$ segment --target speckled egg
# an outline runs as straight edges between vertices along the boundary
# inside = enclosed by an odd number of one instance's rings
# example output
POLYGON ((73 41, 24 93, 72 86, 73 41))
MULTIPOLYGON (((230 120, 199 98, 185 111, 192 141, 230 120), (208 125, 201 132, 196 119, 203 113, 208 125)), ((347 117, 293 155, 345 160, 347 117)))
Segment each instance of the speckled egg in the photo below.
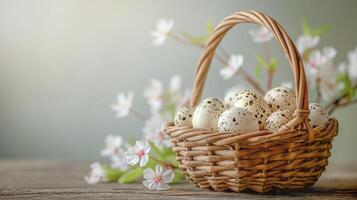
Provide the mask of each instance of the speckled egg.
POLYGON ((174 118, 174 122, 175 126, 180 126, 178 127, 185 126, 192 126, 192 117, 195 109, 194 108, 182 107, 176 113, 174 118))
POLYGON ((270 114, 265 123, 265 129, 270 130, 268 131, 274 132, 278 130, 280 128, 285 124, 287 123, 292 119, 293 115, 291 111, 286 109, 287 110, 279 110, 274 112, 270 114))
POLYGON ((243 89, 242 87, 236 86, 238 87, 230 88, 226 93, 224 99, 224 104, 226 108, 230 108, 234 107, 235 100, 237 96, 243 89))
POLYGON ((264 128, 264 124, 270 113, 270 110, 268 105, 264 100, 262 96, 252 91, 247 90, 243 90, 238 94, 236 99, 235 102, 234 107, 238 107, 243 108, 250 112, 258 121, 259 125, 261 129, 264 128))
POLYGON ((321 105, 317 103, 310 103, 309 106, 310 113, 309 115, 309 119, 310 125, 314 128, 319 127, 323 127, 323 128, 327 126, 329 121, 329 116, 325 108, 321 105))
POLYGON ((192 120, 192 124, 193 128, 204 128, 213 130, 217 130, 217 126, 218 120, 220 116, 225 110, 225 108, 222 102, 218 99, 213 97, 210 97, 205 99, 199 104, 194 112, 192 120))
POLYGON ((277 87, 272 89, 267 92, 264 98, 265 100, 268 104, 271 109, 272 112, 279 110, 283 110, 287 109, 291 111, 292 112, 294 112, 296 108, 296 97, 295 93, 292 89, 285 87, 280 86, 282 87, 277 87))
POLYGON ((246 133, 256 131, 260 130, 259 129, 259 125, 257 119, 248 111, 242 108, 237 107, 235 108, 230 108, 230 109, 223 112, 218 121, 218 131, 223 133, 228 132, 242 132, 246 133))

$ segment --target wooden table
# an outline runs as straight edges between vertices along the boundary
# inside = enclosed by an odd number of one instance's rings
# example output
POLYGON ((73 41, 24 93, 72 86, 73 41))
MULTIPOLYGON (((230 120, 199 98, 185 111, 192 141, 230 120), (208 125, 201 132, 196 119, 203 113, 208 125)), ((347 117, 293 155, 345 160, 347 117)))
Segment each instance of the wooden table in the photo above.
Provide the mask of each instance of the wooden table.
POLYGON ((339 166, 331 165, 313 188, 291 192, 262 194, 250 193, 214 192, 207 190, 201 190, 188 183, 177 184, 171 186, 170 190, 157 192, 147 190, 141 183, 121 185, 116 183, 104 183, 93 185, 89 185, 84 182, 83 177, 89 171, 89 163, 81 162, 29 161, 3 161, 0 161, 0 199, 103 199, 133 199, 137 200, 144 199, 148 200, 153 199, 157 200, 162 199, 188 199, 190 200, 201 199, 271 199, 275 198, 280 199, 357 199, 357 164, 341 165, 339 166))

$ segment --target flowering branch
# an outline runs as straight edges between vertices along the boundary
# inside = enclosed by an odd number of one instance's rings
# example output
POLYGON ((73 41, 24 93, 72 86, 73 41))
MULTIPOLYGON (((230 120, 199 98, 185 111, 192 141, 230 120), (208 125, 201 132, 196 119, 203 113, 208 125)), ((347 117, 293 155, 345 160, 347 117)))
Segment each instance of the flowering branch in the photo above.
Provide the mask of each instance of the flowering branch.
MULTIPOLYGON (((164 33, 160 34, 156 34, 154 35, 159 37, 164 41, 163 37, 168 37, 180 43, 185 45, 194 46, 200 48, 204 48, 204 43, 194 41, 195 38, 184 38, 181 37, 170 29, 169 30, 165 29, 167 31, 164 33)), ((239 69, 240 73, 236 73, 242 75, 242 76, 246 81, 248 83, 257 91, 263 94, 265 92, 264 91, 258 82, 245 71, 243 69, 239 69)), ((219 54, 218 52, 214 55, 218 62, 219 62, 224 65, 227 65, 227 61, 229 57, 228 53, 224 49, 223 47, 219 46, 218 47, 219 54), (219 55, 222 54, 223 56, 219 55)), ((188 36, 186 37, 190 37, 192 36, 188 36)), ((199 38, 197 39, 201 39, 203 38, 199 38)))
POLYGON ((344 99, 342 99, 337 103, 332 105, 328 111, 329 114, 331 114, 339 107, 343 107, 354 104, 357 104, 357 99, 352 100, 348 101, 344 101, 344 99))
MULTIPOLYGON (((264 91, 258 82, 246 72, 243 68, 239 67, 239 70, 236 71, 235 75, 241 75, 245 80, 248 83, 258 92, 262 94, 264 94, 264 91)), ((219 46, 218 49, 222 54, 224 57, 223 59, 219 54, 215 54, 215 55, 220 63, 224 65, 229 65, 229 61, 227 62, 228 59, 230 59, 230 57, 227 52, 223 47, 219 46)))
MULTIPOLYGON (((327 109, 329 114, 331 114, 339 107, 343 107, 349 105, 355 104, 357 103, 357 99, 351 100, 350 99, 348 94, 344 94, 334 100, 328 104, 327 103, 326 109, 327 109)), ((352 88, 355 90, 357 90, 357 85, 356 85, 352 88)))
MULTIPOLYGON (((105 149, 101 150, 101 155, 110 158, 110 165, 94 163, 90 166, 91 172, 84 178, 87 183, 92 184, 111 181, 121 183, 129 183, 137 181, 143 176, 143 184, 151 190, 165 190, 169 188, 168 183, 175 182, 174 175, 176 181, 185 178, 180 174, 171 143, 163 131, 167 122, 172 122, 176 111, 189 101, 191 94, 189 90, 181 91, 181 77, 175 74, 170 80, 167 91, 159 79, 152 79, 150 83, 146 88, 143 95, 150 106, 152 116, 148 119, 143 115, 132 108, 134 92, 118 93, 115 103, 111 105, 111 109, 115 111, 118 118, 122 118, 131 114, 145 124, 142 130, 144 136, 131 147, 117 135, 108 135, 105 139, 105 149)), ((315 82, 316 102, 326 101, 337 93, 341 94, 334 100, 329 102, 326 110, 331 114, 338 108, 357 103, 356 95, 357 91, 357 48, 348 54, 348 64, 343 63, 337 68, 333 60, 337 52, 332 46, 321 50, 316 49, 319 42, 319 35, 322 29, 313 29, 305 23, 304 34, 298 38, 296 44, 306 66, 307 73, 309 80, 315 82)), ((253 78, 249 73, 242 68, 244 57, 239 54, 230 54, 221 46, 217 46, 217 51, 214 58, 225 67, 220 70, 220 75, 225 79, 231 78, 235 75, 239 75, 257 91, 263 94, 265 89, 269 90, 272 86, 274 75, 278 61, 270 55, 268 43, 273 37, 272 33, 263 26, 249 32, 254 42, 262 43, 263 55, 255 54, 258 64, 254 71, 257 78, 253 78), (263 68, 267 74, 267 86, 263 89, 259 81, 260 72, 263 68)), ((158 46, 163 44, 168 37, 184 45, 197 47, 202 49, 213 31, 213 27, 211 23, 206 24, 207 35, 194 37, 186 33, 178 34, 172 31, 174 20, 164 20, 158 20, 157 29, 151 33, 153 37, 153 45, 158 46)), ((231 96, 227 95, 229 101, 227 105, 231 104, 231 96)), ((237 94, 233 90, 227 94, 237 94)))

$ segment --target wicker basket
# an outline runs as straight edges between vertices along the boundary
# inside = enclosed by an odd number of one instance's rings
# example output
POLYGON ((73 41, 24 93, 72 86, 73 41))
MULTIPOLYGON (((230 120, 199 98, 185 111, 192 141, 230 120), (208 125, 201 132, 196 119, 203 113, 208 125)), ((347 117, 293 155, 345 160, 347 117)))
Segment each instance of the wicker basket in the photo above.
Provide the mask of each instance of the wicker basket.
POLYGON ((318 128, 312 129, 308 121, 308 91, 303 62, 294 44, 282 26, 272 18, 260 12, 249 11, 247 12, 237 12, 224 19, 216 28, 204 48, 198 63, 198 67, 193 89, 193 95, 191 101, 191 107, 195 106, 199 103, 205 81, 215 50, 226 33, 235 25, 239 23, 253 23, 263 25, 271 31, 283 49, 294 73, 297 109, 295 110, 293 119, 274 133, 265 130, 256 132, 244 133, 221 133, 205 129, 195 129, 191 127, 182 127, 168 126, 164 132, 170 136, 173 145, 173 150, 176 154, 176 158, 180 163, 180 167, 187 178, 201 188, 210 188, 216 191, 232 190, 238 192, 248 189, 260 192, 265 192, 275 189, 288 189, 303 188, 311 186, 316 182, 327 165, 333 138, 338 134, 338 123, 336 119, 330 119, 328 126, 324 129, 318 128))

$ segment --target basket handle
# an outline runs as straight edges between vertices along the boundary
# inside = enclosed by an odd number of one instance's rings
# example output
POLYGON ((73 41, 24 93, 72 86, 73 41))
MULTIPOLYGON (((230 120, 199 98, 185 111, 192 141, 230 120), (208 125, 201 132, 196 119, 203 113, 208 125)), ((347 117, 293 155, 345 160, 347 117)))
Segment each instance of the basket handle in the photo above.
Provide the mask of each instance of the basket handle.
POLYGON ((211 62, 217 47, 227 32, 234 26, 239 23, 250 23, 259 24, 266 27, 267 29, 271 31, 283 49, 288 60, 292 68, 294 74, 294 78, 296 97, 296 109, 294 113, 294 118, 277 132, 293 128, 304 123, 308 131, 309 139, 311 142, 313 139, 313 133, 310 125, 307 120, 309 112, 308 107, 308 92, 306 79, 303 62, 297 49, 285 30, 280 24, 269 16, 260 12, 252 11, 248 11, 246 12, 237 12, 227 17, 217 26, 203 49, 203 51, 198 61, 196 74, 191 101, 191 106, 197 106, 201 98, 204 85, 211 62))

